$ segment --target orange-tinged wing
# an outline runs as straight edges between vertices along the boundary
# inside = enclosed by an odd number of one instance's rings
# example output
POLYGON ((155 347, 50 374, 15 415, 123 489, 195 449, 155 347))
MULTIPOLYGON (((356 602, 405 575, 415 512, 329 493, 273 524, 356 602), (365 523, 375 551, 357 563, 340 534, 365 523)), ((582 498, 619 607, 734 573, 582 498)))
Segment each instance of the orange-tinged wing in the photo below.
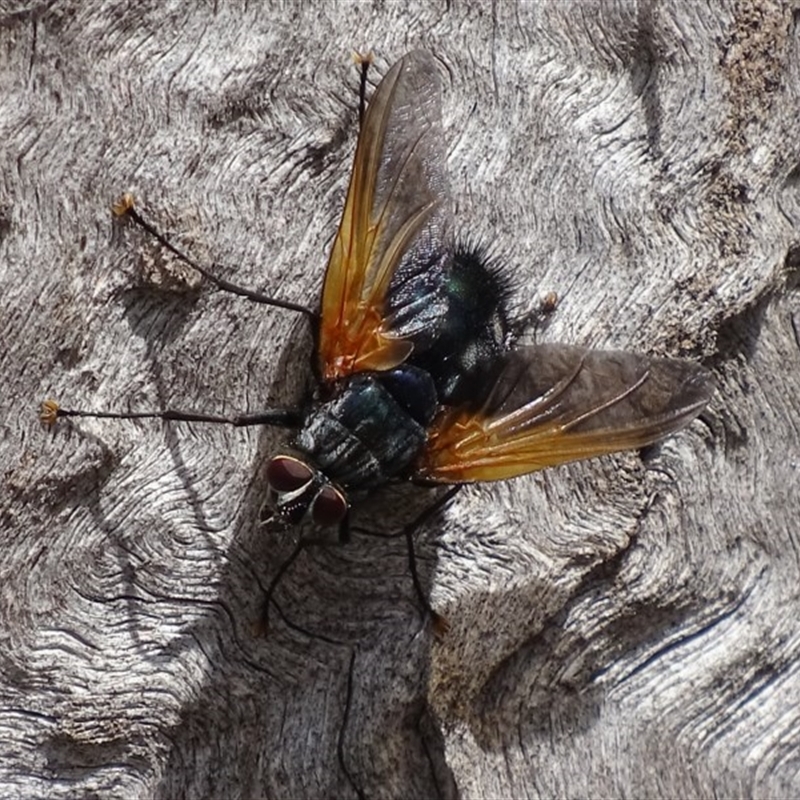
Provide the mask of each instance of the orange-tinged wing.
POLYGON ((554 344, 521 348, 506 355, 485 401, 478 408, 445 408, 430 428, 427 446, 415 476, 436 482, 455 483, 506 479, 555 465, 647 445, 688 424, 706 405, 714 388, 707 370, 691 362, 677 359, 652 358, 625 352, 588 350, 578 347, 554 344))
POLYGON ((359 371, 391 369, 404 361, 415 347, 415 339, 443 305, 438 278, 452 260, 452 214, 444 168, 444 152, 438 72, 431 54, 415 50, 396 63, 384 77, 369 104, 359 137, 345 208, 328 264, 323 288, 318 349, 321 376, 328 382, 359 371))

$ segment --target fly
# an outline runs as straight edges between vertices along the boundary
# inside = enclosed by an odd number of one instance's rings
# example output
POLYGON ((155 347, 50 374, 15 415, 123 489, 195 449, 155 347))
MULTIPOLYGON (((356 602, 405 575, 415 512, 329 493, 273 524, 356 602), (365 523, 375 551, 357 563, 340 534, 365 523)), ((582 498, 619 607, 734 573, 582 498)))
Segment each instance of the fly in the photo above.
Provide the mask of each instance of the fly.
MULTIPOLYGON (((400 480, 451 487, 435 505, 438 509, 464 484, 513 478, 552 466, 648 445, 684 427, 703 410, 713 390, 709 373, 694 362, 563 344, 516 345, 507 303, 511 293, 509 275, 492 264, 480 247, 460 245, 455 237, 451 197, 446 174, 439 76, 433 56, 415 50, 396 62, 380 83, 364 114, 363 101, 367 62, 362 63, 362 120, 344 211, 329 258, 318 311, 247 290, 215 277, 175 247, 138 213, 130 196, 115 207, 219 287, 256 301, 307 315, 316 337, 312 368, 317 378, 316 398, 306 407, 227 416, 180 411, 125 413, 62 409, 54 400, 43 403, 42 419, 51 425, 59 417, 151 418, 246 425, 261 424, 294 429, 290 448, 271 457, 266 470, 270 506, 275 520, 338 527, 341 540, 346 540, 352 500, 400 480)), ((430 610, 414 570, 411 532, 431 513, 430 509, 405 529, 415 587, 425 607, 430 610)), ((302 548, 302 541, 268 588, 265 611, 277 582, 302 548)))

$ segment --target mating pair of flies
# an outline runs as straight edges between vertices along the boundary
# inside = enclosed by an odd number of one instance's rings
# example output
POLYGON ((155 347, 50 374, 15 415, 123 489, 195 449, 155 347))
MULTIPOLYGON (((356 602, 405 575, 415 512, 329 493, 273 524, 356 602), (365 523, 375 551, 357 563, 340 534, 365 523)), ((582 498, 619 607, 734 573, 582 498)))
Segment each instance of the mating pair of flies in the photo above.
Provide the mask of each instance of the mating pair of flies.
MULTIPOLYGON (((265 469, 273 518, 294 524, 310 521, 319 526, 339 526, 340 539, 346 539, 351 501, 391 482, 404 480, 451 487, 432 508, 441 507, 465 483, 507 479, 563 463, 645 446, 685 426, 704 409, 713 389, 708 371, 693 362, 559 344, 516 346, 508 306, 512 282, 507 272, 490 263, 483 248, 459 244, 454 234, 453 213, 446 172, 438 68, 430 53, 415 50, 396 62, 380 83, 364 112, 368 58, 361 61, 361 126, 343 216, 329 258, 318 311, 244 289, 214 276, 175 247, 136 211, 129 195, 116 208, 217 286, 256 301, 306 314, 317 342, 312 365, 317 381, 317 395, 305 409, 277 409, 231 417, 179 411, 124 413, 62 409, 52 400, 43 404, 42 419, 51 424, 59 417, 155 418, 241 425, 261 424, 295 429, 290 452, 273 456, 265 469)), ((411 524, 405 529, 415 587, 427 609, 414 568, 411 524)), ((268 589, 267 606, 277 580, 300 551, 302 542, 268 589)))

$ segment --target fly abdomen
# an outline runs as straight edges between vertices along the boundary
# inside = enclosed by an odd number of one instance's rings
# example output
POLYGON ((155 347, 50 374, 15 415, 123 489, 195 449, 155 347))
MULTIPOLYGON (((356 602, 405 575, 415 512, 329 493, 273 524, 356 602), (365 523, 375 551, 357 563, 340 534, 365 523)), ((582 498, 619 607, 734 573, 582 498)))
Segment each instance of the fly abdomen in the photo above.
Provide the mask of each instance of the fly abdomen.
POLYGON ((385 483, 405 470, 415 459, 426 441, 426 428, 418 420, 428 421, 436 407, 436 397, 432 382, 427 374, 412 367, 409 375, 402 374, 404 368, 386 373, 366 373, 357 375, 347 380, 341 392, 333 399, 320 405, 309 414, 294 443, 329 479, 348 489, 371 489, 385 483), (414 403, 408 404, 408 396, 414 396, 414 403), (405 393, 410 386, 418 391, 405 393))
POLYGON ((507 305, 510 294, 510 282, 506 273, 490 259, 482 247, 473 245, 462 245, 454 252, 452 268, 442 286, 447 299, 447 312, 439 321, 437 330, 438 338, 424 351, 418 348, 411 355, 410 362, 430 374, 435 384, 440 401, 446 405, 459 405, 469 402, 479 407, 488 388, 492 386, 503 354, 508 350, 509 323, 507 305))

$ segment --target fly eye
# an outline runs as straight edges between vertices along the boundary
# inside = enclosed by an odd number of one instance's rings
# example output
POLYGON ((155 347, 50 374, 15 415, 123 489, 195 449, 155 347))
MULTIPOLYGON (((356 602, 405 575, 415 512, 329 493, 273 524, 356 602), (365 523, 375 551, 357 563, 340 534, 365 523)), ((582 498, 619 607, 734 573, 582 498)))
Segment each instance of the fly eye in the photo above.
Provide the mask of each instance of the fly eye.
POLYGON ((266 474, 269 486, 278 493, 291 492, 297 491, 310 482, 313 477, 313 471, 308 465, 293 457, 280 455, 272 458, 268 464, 266 474))
POLYGON ((333 526, 339 524, 346 515, 348 508, 348 503, 342 492, 330 485, 326 485, 319 492, 313 501, 311 509, 313 521, 320 526, 333 526))

